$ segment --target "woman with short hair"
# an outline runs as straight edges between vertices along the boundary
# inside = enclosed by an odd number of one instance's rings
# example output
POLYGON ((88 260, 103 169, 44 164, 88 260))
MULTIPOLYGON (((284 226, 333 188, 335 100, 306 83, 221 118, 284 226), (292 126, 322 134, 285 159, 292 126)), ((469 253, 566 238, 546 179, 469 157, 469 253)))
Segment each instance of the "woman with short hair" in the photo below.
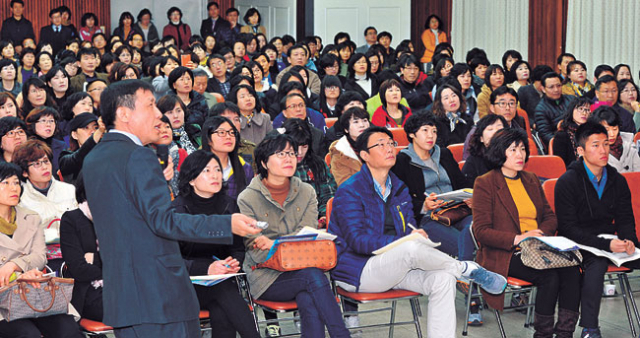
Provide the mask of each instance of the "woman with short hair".
POLYGON ((343 112, 335 126, 342 129, 342 137, 330 145, 329 150, 331 157, 330 169, 338 186, 344 182, 355 173, 359 172, 363 164, 360 159, 355 150, 355 143, 358 136, 370 126, 369 115, 362 107, 352 107, 343 112))
POLYGON ((393 128, 402 127, 408 118, 412 114, 411 109, 400 104, 403 97, 400 83, 394 79, 384 80, 380 86, 379 94, 382 105, 375 111, 371 118, 371 124, 382 127, 393 128))
POLYGON ((506 82, 509 87, 513 88, 516 93, 523 86, 531 84, 531 77, 532 69, 528 62, 521 60, 517 60, 519 61, 514 62, 511 69, 508 73, 506 82))
POLYGON ((182 100, 175 94, 164 95, 157 103, 157 106, 161 113, 166 116, 170 122, 173 134, 173 140, 176 142, 177 146, 183 149, 189 154, 193 153, 201 147, 201 129, 200 125, 187 123, 190 112, 182 100))
POLYGON ((243 18, 243 20, 247 25, 242 26, 239 33, 247 33, 251 34, 256 35, 260 33, 266 35, 266 29, 261 23, 261 17, 260 13, 257 9, 252 7, 248 9, 243 18))
POLYGON ((482 86, 480 94, 478 96, 478 112, 479 118, 483 117, 490 113, 490 98, 492 91, 505 84, 505 71, 500 65, 494 64, 487 68, 485 74, 484 85, 482 86))
POLYGON ((567 76, 566 83, 562 86, 562 95, 570 95, 578 97, 582 97, 586 95, 594 89, 594 86, 588 81, 587 76, 587 66, 581 61, 575 60, 570 62, 567 66, 567 76))
POLYGON ((44 106, 32 109, 25 119, 28 134, 33 138, 43 141, 52 150, 52 161, 53 175, 56 175, 59 167, 58 162, 60 154, 66 147, 65 142, 55 137, 57 130, 57 126, 60 119, 58 112, 52 108, 44 106))
POLYGON ((589 120, 603 125, 607 130, 609 146, 609 151, 608 164, 615 168, 619 173, 632 172, 640 172, 640 157, 636 143, 633 140, 635 134, 620 131, 621 120, 617 112, 612 107, 606 106, 600 106, 590 115, 589 120))
POLYGON ((489 165, 486 158, 486 153, 493 135, 499 130, 503 129, 508 126, 506 119, 500 115, 494 114, 489 114, 478 121, 469 141, 469 155, 465 161, 464 165, 461 171, 467 180, 472 186, 476 178, 483 175, 489 171, 489 165))
POLYGON ((163 37, 172 36, 175 40, 176 46, 182 50, 187 50, 189 47, 189 40, 191 37, 192 33, 189 25, 182 22, 182 11, 177 7, 171 7, 167 12, 167 17, 169 22, 163 29, 163 37))
POLYGON ((241 126, 240 133, 242 138, 247 140, 256 144, 260 143, 267 133, 273 129, 270 116, 262 112, 258 97, 255 91, 252 87, 245 85, 240 85, 233 88, 228 95, 227 100, 237 105, 241 113, 241 126))
POLYGON ((591 100, 584 96, 583 97, 579 97, 571 103, 553 139, 553 155, 562 158, 567 168, 568 166, 578 158, 577 148, 578 146, 575 136, 578 127, 586 122, 591 114, 590 106, 591 104, 591 100))
POLYGON ((171 89, 181 100, 186 106, 189 111, 189 115, 186 123, 202 125, 208 113, 208 106, 204 97, 204 96, 193 89, 194 79, 193 73, 189 68, 180 66, 171 71, 168 78, 168 84, 171 89))

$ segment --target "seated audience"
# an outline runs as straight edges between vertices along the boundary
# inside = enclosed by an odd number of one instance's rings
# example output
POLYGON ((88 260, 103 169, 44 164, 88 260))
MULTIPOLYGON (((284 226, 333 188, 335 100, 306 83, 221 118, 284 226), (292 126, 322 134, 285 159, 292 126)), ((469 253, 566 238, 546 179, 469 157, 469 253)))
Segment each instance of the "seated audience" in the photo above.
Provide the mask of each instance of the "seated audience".
POLYGON ((253 297, 265 300, 278 301, 296 301, 300 310, 301 330, 307 335, 315 337, 324 336, 325 326, 331 337, 351 337, 346 328, 339 308, 331 289, 330 283, 322 271, 316 268, 307 268, 295 271, 283 272, 266 268, 252 270, 251 267, 266 260, 267 254, 277 237, 295 234, 305 226, 316 228, 318 216, 316 194, 312 187, 293 176, 296 169, 297 144, 290 136, 278 134, 266 138, 256 147, 255 158, 258 169, 258 176, 254 177, 248 187, 238 197, 240 212, 259 221, 265 221, 270 225, 261 235, 248 237, 245 241, 246 256, 243 268, 247 275, 253 297))
POLYGON ((571 61, 567 66, 566 73, 568 77, 568 81, 562 86, 562 95, 570 95, 579 97, 586 96, 587 93, 593 89, 593 85, 588 81, 587 76, 587 68, 585 64, 581 61, 571 61))
POLYGON ((338 264, 331 274, 341 288, 351 292, 382 292, 392 289, 404 289, 420 293, 429 297, 427 321, 427 333, 429 337, 455 337, 456 326, 455 303, 455 278, 472 278, 491 293, 501 294, 506 286, 506 279, 487 271, 471 261, 458 261, 419 240, 409 241, 377 256, 371 253, 404 236, 414 233, 427 237, 423 229, 415 229, 411 197, 405 184, 390 172, 396 161, 393 138, 391 132, 384 128, 375 126, 363 132, 356 141, 357 152, 363 163, 362 169, 340 187, 334 200, 329 231, 337 235, 338 264))
POLYGON ((191 154, 201 147, 201 128, 199 124, 186 122, 191 120, 190 117, 191 111, 180 98, 178 95, 173 94, 169 94, 162 97, 157 103, 158 109, 170 120, 172 131, 172 138, 178 147, 186 150, 187 154, 191 154))
MULTIPOLYGON (((238 131, 241 129, 241 112, 236 104, 229 102, 224 102, 217 104, 210 110, 209 115, 210 117, 217 116, 221 116, 225 117, 231 121, 238 131)), ((254 152, 256 144, 245 139, 241 136, 238 150, 238 154, 255 169, 254 162, 254 152)))
POLYGON ((20 118, 9 116, 0 118, 0 153, 3 155, 0 158, 0 162, 12 162, 14 151, 21 145, 27 142, 26 124, 20 118))
POLYGON ((226 99, 230 102, 237 105, 241 114, 241 124, 240 137, 256 144, 260 143, 264 138, 273 128, 269 115, 265 114, 259 104, 259 100, 255 91, 251 86, 245 85, 240 85, 233 88, 226 99))
POLYGON ((15 96, 9 93, 0 93, 0 118, 7 116, 14 116, 12 117, 23 116, 19 111, 18 105, 15 96))
POLYGON ((64 141, 54 137, 57 131, 57 125, 60 118, 56 109, 46 106, 41 106, 30 111, 26 117, 25 120, 27 127, 27 131, 31 137, 44 142, 52 152, 52 174, 56 175, 59 165, 59 157, 63 150, 67 147, 64 141))
POLYGON ((379 85, 377 77, 370 72, 370 66, 368 58, 363 53, 355 53, 349 60, 347 70, 348 74, 347 79, 344 85, 345 90, 355 91, 359 93, 363 98, 367 99, 374 95, 378 92, 379 85))
POLYGON ((395 79, 391 79, 389 80, 385 80, 380 86, 379 95, 382 105, 376 109, 371 118, 371 124, 377 126, 391 128, 397 128, 402 127, 408 118, 412 113, 410 108, 399 103, 403 98, 402 88, 399 81, 395 79))
POLYGON ((505 118, 497 114, 490 114, 479 120, 474 130, 470 132, 471 136, 469 140, 469 157, 466 158, 464 165, 461 171, 472 187, 477 177, 481 176, 488 172, 490 165, 486 156, 487 150, 493 137, 497 131, 503 129, 507 126, 507 122, 505 118))
POLYGON ((478 95, 478 113, 479 119, 490 113, 490 98, 492 91, 504 85, 505 81, 505 71, 500 65, 494 64, 487 68, 485 74, 484 83, 481 88, 481 91, 478 95))
MULTIPOLYGON (((576 130, 577 147, 580 158, 571 164, 565 173, 558 179, 555 189, 555 208, 558 220, 558 235, 566 237, 576 242, 610 252, 633 254, 638 244, 631 201, 631 192, 626 180, 618 171, 607 163, 610 145, 607 131, 604 126, 588 120, 576 130), (617 235, 603 239, 600 234, 617 235)), ((598 323, 604 278, 610 262, 607 258, 596 256, 586 250, 581 250, 583 258, 583 271, 581 283, 573 282, 567 292, 577 289, 580 293, 580 320, 579 325, 583 328, 581 337, 602 337, 598 323)), ((624 264, 628 267, 635 268, 640 267, 637 260, 624 264)))
MULTIPOLYGON (((494 135, 487 151, 487 158, 492 169, 489 173, 477 178, 474 186, 473 203, 473 232, 480 246, 477 258, 478 263, 487 269, 503 276, 510 276, 528 281, 537 287, 534 320, 535 337, 572 337, 579 316, 578 309, 580 302, 580 271, 578 266, 538 270, 525 265, 517 248, 518 244, 529 237, 554 236, 559 223, 547 201, 537 176, 523 170, 529 157, 529 145, 526 133, 520 129, 507 128, 499 131, 494 135), (554 315, 557 304, 559 305, 557 322, 554 315)), ((502 310, 504 306, 504 295, 491 295, 483 292, 484 297, 490 307, 497 310, 502 310)))
MULTIPOLYGON (((178 185, 180 190, 179 196, 171 203, 177 213, 183 213, 195 215, 230 214, 239 212, 235 199, 225 194, 223 187, 223 174, 222 165, 217 156, 210 152, 203 150, 198 150, 190 155, 183 163, 178 185)), ((235 338, 237 332, 244 338, 259 338, 251 313, 245 301, 239 293, 234 278, 230 278, 212 286, 194 285, 195 290, 201 309, 209 311, 209 318, 216 337, 235 338)), ((241 236, 233 235, 233 245, 215 245, 180 241, 180 249, 184 261, 191 276, 213 275, 220 275, 239 272, 243 262, 245 254, 241 236)))
MULTIPOLYGON (((47 261, 43 230, 38 213, 19 205, 21 189, 20 180, 23 169, 13 164, 7 163, 0 163, 0 184, 5 189, 2 189, 0 204, 0 220, 2 224, 0 231, 0 238, 2 242, 0 249, 3 253, 4 260, 0 263, 0 287, 6 287, 13 276, 19 279, 30 279, 42 277, 42 271, 47 261)), ((28 318, 8 321, 0 315, 0 335, 10 338, 27 337, 42 337, 47 338, 68 337, 79 338, 84 337, 74 319, 70 314, 60 314, 36 318, 28 318)))
POLYGON ((618 99, 619 95, 617 83, 613 76, 607 75, 601 77, 596 81, 595 90, 595 104, 602 103, 612 106, 618 115, 620 120, 620 131, 631 133, 636 133, 637 129, 633 119, 634 115, 619 105, 618 99))
POLYGON ((575 137, 575 133, 578 127, 586 122, 591 114, 590 106, 591 104, 589 99, 585 97, 579 97, 569 106, 564 118, 560 124, 560 126, 553 139, 553 155, 561 157, 567 167, 577 159, 577 143, 575 137))
POLYGON ((538 135, 543 144, 547 147, 550 139, 554 137, 558 125, 565 115, 565 113, 575 98, 575 96, 565 95, 562 94, 562 79, 560 75, 556 73, 547 73, 542 78, 541 82, 544 95, 536 107, 535 112, 535 124, 538 135))
POLYGON ((335 179, 338 186, 343 183, 354 174, 360 170, 362 163, 357 155, 355 151, 355 143, 358 136, 367 129, 370 125, 368 113, 362 108, 357 107, 353 107, 346 110, 341 116, 335 126, 339 126, 343 135, 341 138, 331 144, 329 151, 331 158, 330 166, 331 172, 335 179))
POLYGON ((452 144, 464 143, 467 136, 473 125, 473 116, 467 115, 466 110, 466 102, 457 86, 450 84, 445 84, 438 87, 434 100, 432 111, 435 116, 440 127, 438 130, 438 145, 445 147, 452 144))

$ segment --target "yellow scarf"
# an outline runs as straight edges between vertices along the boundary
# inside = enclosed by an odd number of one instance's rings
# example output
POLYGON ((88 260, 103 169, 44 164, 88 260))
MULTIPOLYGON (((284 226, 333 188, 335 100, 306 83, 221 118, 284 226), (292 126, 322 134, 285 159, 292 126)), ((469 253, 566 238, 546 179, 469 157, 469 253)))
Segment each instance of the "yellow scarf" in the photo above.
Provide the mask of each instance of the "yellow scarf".
POLYGON ((0 218, 0 233, 7 234, 5 235, 11 236, 13 235, 17 228, 16 219, 16 212, 15 208, 11 208, 11 213, 10 220, 8 221, 3 218, 0 218))

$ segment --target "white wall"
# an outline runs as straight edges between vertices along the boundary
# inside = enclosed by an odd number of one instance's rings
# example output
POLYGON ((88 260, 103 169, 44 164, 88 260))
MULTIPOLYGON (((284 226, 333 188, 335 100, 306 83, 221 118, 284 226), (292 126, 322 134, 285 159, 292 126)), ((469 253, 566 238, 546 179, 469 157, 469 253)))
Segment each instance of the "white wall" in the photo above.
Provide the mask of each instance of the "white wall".
MULTIPOLYGON (((153 20, 161 36, 162 30, 169 21, 167 18, 167 10, 174 6, 179 7, 183 14, 182 22, 189 24, 193 34, 199 34, 200 26, 203 19, 208 17, 206 8, 207 0, 183 0, 179 1, 171 0, 145 0, 141 1, 129 0, 111 0, 111 23, 112 31, 117 27, 121 13, 129 10, 136 19, 140 10, 147 8, 152 12, 153 20)), ((225 13, 221 13, 223 17, 225 13)))
POLYGON ((454 58, 456 62, 465 62, 466 54, 471 48, 478 47, 485 50, 491 63, 502 65, 501 59, 504 52, 510 49, 514 49, 520 52, 527 61, 528 59, 528 32, 529 0, 453 0, 452 11, 452 25, 451 38, 455 53, 454 58))
POLYGON ((385 0, 314 0, 314 33, 324 38, 324 45, 333 43, 333 38, 336 33, 343 31, 349 33, 352 40, 359 46, 364 44, 364 29, 369 26, 375 26, 378 32, 387 31, 393 35, 392 46, 396 46, 404 39, 410 39, 411 0, 397 0, 393 1, 385 0))
POLYGON ((252 0, 235 0, 235 7, 240 11, 239 19, 239 23, 244 25, 243 17, 248 9, 252 7, 257 8, 261 15, 262 22, 261 23, 266 29, 268 39, 275 36, 282 36, 286 34, 296 37, 296 0, 262 0, 258 1, 252 0))

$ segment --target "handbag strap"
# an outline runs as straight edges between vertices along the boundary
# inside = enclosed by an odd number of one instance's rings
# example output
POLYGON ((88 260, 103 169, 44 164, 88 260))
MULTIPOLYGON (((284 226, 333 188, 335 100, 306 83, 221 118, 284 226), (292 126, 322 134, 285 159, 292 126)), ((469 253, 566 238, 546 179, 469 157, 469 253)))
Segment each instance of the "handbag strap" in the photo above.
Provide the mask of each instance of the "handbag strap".
POLYGON ((58 222, 62 220, 59 218, 55 218, 57 219, 54 219, 50 222, 46 228, 48 229, 56 222, 58 222))
POLYGON ((48 277, 49 278, 25 279, 21 280, 18 287, 19 287, 20 298, 34 311, 44 313, 50 310, 53 306, 55 302, 56 293, 55 292, 56 285, 52 278, 48 277), (26 292, 28 291, 26 287, 28 283, 32 282, 47 283, 49 287, 49 292, 51 295, 51 302, 47 308, 43 309, 36 309, 29 301, 26 296, 26 292))

